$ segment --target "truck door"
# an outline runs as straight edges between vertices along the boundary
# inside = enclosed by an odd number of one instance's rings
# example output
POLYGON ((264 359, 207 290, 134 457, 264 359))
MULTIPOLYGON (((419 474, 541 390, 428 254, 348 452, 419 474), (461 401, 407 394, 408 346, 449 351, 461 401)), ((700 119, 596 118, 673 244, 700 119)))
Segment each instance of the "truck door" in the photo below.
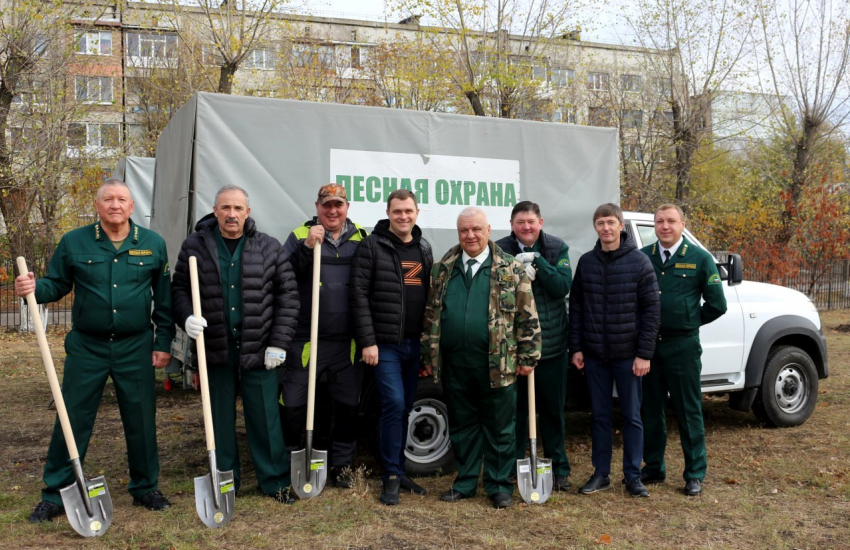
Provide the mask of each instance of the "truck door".
MULTIPOLYGON (((743 363, 744 322, 742 307, 739 301, 736 287, 730 287, 724 282, 723 288, 727 302, 727 312, 717 320, 700 328, 700 339, 703 350, 702 359, 702 385, 705 389, 733 384, 740 385, 743 381, 743 363)), ((651 221, 631 221, 627 227, 641 247, 656 241, 654 225, 651 221)), ((687 238, 698 245, 702 246, 686 228, 685 233, 687 238)))

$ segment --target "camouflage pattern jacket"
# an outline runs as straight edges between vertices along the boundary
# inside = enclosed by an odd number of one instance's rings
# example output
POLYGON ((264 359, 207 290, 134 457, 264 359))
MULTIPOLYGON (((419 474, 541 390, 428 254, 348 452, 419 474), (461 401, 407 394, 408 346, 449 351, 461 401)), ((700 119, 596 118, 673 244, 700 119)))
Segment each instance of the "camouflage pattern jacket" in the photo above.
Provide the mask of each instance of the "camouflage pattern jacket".
MULTIPOLYGON (((490 275, 490 290, 488 324, 490 334, 489 355, 490 383, 491 387, 509 386, 515 382, 517 367, 535 367, 541 355, 542 336, 531 284, 522 265, 496 245, 492 240, 488 244, 493 259, 490 275)), ((433 366, 434 381, 438 381, 442 362, 440 354, 440 323, 447 287, 454 265, 462 251, 459 245, 449 250, 443 258, 431 268, 431 282, 425 314, 421 350, 424 364, 433 366)))

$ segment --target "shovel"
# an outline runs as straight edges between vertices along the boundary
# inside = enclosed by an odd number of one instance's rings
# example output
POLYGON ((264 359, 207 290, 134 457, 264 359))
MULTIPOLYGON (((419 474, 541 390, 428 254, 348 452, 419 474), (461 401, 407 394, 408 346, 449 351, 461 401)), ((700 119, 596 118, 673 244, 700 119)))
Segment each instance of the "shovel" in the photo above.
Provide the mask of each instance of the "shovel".
MULTIPOLYGON (((70 524, 75 531, 85 537, 102 536, 111 524, 113 512, 112 500, 104 477, 100 476, 89 479, 85 479, 75 440, 46 336, 34 294, 30 293, 26 297, 28 308, 32 316, 39 346, 61 426, 76 480, 73 484, 60 490, 63 505, 70 524)), ((21 275, 28 275, 28 269, 24 257, 17 257, 18 270, 21 275)))
POLYGON ((327 451, 313 449, 313 431, 315 396, 318 327, 321 255, 321 243, 317 242, 313 250, 313 268, 311 322, 311 335, 309 359, 307 409, 306 432, 306 449, 291 453, 291 476, 293 489, 300 499, 308 499, 318 496, 325 486, 327 475, 327 451))
POLYGON ((553 486, 553 479, 550 459, 537 458, 536 410, 534 376, 534 370, 528 376, 528 399, 529 439, 530 457, 517 461, 517 477, 519 492, 525 502, 531 504, 544 504, 551 494, 553 486))
MULTIPOLYGON (((213 427, 209 391, 205 351, 204 335, 202 331, 196 339, 196 353, 198 361, 207 449, 211 473, 194 478, 196 510, 200 518, 207 527, 217 528, 228 523, 232 519, 235 503, 235 485, 232 471, 220 472, 217 468, 213 427)), ((202 317, 196 257, 192 256, 189 259, 189 270, 193 309, 193 314, 197 317, 202 317)))

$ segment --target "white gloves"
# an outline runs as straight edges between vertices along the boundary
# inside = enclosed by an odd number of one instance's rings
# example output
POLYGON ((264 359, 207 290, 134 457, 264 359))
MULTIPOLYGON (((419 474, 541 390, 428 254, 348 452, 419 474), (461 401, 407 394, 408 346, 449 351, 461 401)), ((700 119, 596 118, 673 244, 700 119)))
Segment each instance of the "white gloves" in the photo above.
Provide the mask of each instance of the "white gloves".
POLYGON ((536 270, 533 265, 534 264, 528 263, 526 264, 525 265, 525 271, 530 281, 534 281, 536 276, 536 270))
POLYGON ((536 253, 532 252, 524 252, 515 256, 516 260, 522 263, 527 264, 533 262, 536 257, 536 253))
POLYGON ((268 370, 274 369, 284 362, 287 353, 279 347, 270 346, 266 348, 265 355, 265 368, 268 370))
POLYGON ((186 320, 184 324, 187 335, 194 340, 199 336, 205 327, 207 327, 207 321, 202 317, 197 317, 191 314, 186 320))

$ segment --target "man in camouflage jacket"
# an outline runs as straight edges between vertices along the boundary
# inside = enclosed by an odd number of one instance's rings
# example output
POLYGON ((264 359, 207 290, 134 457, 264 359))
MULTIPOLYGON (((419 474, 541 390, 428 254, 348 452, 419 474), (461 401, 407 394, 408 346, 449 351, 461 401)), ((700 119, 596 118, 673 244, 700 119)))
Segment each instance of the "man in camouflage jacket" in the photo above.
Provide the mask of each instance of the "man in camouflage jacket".
POLYGON ((484 462, 483 485, 495 508, 510 507, 513 484, 508 480, 514 465, 516 395, 515 376, 530 374, 540 358, 542 337, 531 285, 523 265, 490 241, 490 226, 482 209, 470 207, 461 212, 457 222, 460 244, 452 249, 432 268, 430 289, 425 315, 422 343, 423 363, 437 382, 442 374, 449 417, 450 436, 459 473, 451 489, 441 495, 442 500, 452 502, 475 496, 482 458, 484 462))

